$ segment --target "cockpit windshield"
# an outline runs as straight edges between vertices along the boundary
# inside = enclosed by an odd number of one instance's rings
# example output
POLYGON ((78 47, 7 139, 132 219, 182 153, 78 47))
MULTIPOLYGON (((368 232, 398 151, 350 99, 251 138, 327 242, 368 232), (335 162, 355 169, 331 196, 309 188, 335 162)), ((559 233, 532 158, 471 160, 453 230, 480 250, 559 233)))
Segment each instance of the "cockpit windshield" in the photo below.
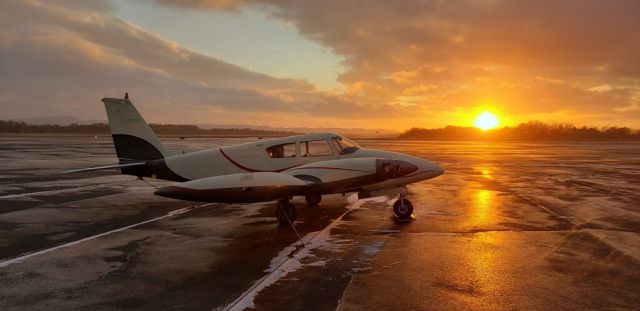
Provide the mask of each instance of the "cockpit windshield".
POLYGON ((333 140, 336 144, 338 148, 339 154, 343 155, 352 153, 360 149, 360 146, 347 138, 343 137, 333 137, 333 140))

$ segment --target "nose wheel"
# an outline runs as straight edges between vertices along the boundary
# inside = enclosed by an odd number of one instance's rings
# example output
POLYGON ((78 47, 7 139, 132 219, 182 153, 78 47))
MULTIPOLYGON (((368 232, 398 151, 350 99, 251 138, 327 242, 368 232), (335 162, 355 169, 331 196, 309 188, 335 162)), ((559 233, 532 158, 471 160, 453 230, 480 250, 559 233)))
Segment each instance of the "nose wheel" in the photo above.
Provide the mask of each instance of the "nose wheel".
POLYGON ((400 197, 394 202, 393 207, 393 211, 398 220, 403 221, 407 221, 412 219, 413 209, 413 204, 407 199, 402 195, 400 195, 400 197))

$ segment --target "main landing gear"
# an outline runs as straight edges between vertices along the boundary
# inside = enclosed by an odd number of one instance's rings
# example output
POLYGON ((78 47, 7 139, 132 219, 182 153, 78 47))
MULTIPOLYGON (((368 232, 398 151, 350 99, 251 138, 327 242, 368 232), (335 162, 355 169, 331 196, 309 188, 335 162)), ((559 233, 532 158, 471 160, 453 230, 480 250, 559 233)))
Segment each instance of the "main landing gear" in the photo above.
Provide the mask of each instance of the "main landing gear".
MULTIPOLYGON (((277 215, 277 223, 274 234, 271 240, 274 240, 279 228, 283 226, 290 225, 293 230, 297 236, 300 243, 302 247, 305 247, 305 243, 304 243, 293 222, 294 222, 297 217, 297 211, 295 205, 290 202, 288 198, 278 200, 276 211, 277 215)), ((291 257, 302 248, 298 248, 290 253, 288 256, 291 257)))
POLYGON ((277 206, 276 213, 279 226, 284 226, 288 224, 293 224, 297 217, 297 210, 294 204, 293 204, 287 199, 282 199, 278 201, 277 206))
POLYGON ((321 202, 322 196, 323 195, 315 193, 311 193, 304 196, 308 206, 316 206, 321 202))
MULTIPOLYGON (((297 218, 297 210, 294 204, 291 203, 288 198, 280 199, 277 203, 277 207, 276 214, 278 221, 279 226, 283 226, 289 223, 292 224, 297 218)), ((322 195, 315 193, 312 193, 305 195, 305 197, 308 206, 317 206, 320 202, 322 198, 322 195)))
POLYGON ((399 221, 409 221, 412 219, 413 209, 413 204, 409 200, 405 198, 404 194, 400 194, 398 200, 395 201, 393 205, 393 211, 395 215, 399 221))

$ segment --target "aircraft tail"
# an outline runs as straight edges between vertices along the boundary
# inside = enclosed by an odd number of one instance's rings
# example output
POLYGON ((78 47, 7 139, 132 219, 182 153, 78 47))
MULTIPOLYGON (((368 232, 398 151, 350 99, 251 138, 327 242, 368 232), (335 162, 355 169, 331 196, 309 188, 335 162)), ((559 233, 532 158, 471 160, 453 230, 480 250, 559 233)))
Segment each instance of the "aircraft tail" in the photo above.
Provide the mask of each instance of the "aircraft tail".
POLYGON ((156 135, 142 117, 129 99, 127 93, 125 93, 125 98, 103 98, 102 101, 105 106, 110 127, 117 155, 121 163, 137 160, 154 160, 161 159, 169 154, 168 150, 162 144, 156 135))

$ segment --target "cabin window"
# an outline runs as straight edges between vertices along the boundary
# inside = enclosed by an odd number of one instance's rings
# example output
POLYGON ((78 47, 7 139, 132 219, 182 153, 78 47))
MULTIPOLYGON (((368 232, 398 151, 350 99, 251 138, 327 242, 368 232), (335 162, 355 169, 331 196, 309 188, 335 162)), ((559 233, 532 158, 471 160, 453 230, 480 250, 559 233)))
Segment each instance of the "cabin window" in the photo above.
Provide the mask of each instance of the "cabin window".
POLYGON ((272 158, 282 158, 295 157, 296 155, 296 144, 294 143, 288 143, 286 144, 282 144, 273 146, 266 149, 268 155, 272 158))
POLYGON ((334 137, 333 140, 336 144, 337 145, 337 149, 341 155, 348 154, 352 153, 360 149, 358 145, 348 139, 340 137, 334 137))
POLYGON ((307 141, 301 143, 301 152, 302 156, 325 156, 333 154, 331 147, 327 140, 315 140, 313 141, 307 141))

